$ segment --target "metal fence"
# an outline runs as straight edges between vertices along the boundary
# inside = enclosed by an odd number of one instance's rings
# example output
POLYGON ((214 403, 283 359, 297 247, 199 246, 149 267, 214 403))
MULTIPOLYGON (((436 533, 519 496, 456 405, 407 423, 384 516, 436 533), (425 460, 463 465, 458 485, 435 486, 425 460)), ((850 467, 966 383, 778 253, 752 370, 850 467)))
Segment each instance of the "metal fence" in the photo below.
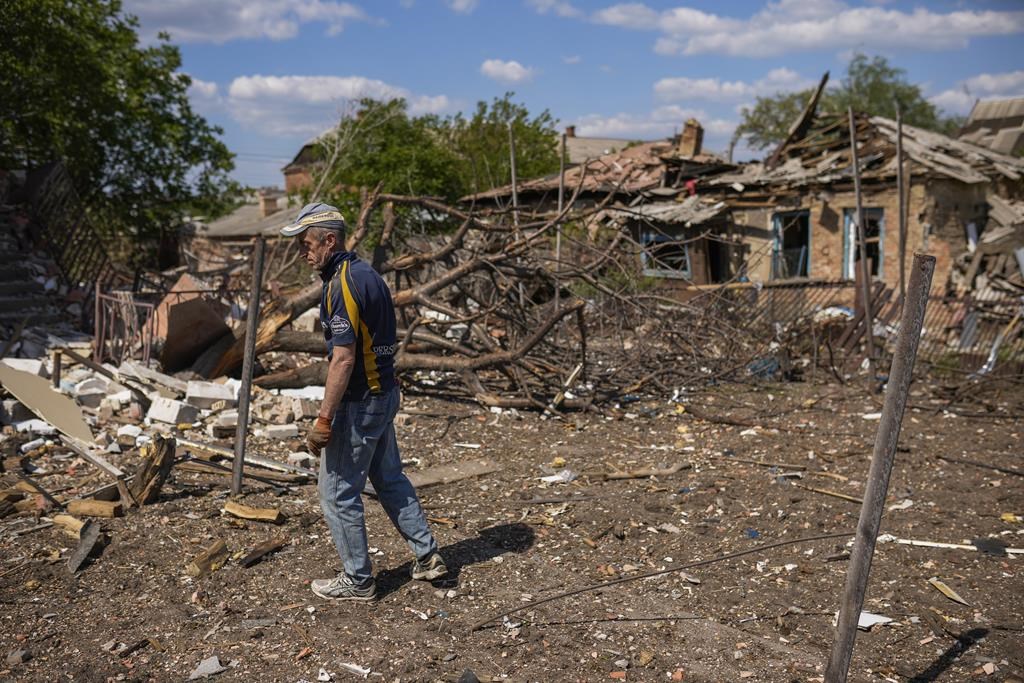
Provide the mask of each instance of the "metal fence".
MULTIPOLYGON (((866 352, 863 336, 865 330, 856 313, 857 292, 853 281, 817 281, 768 283, 726 287, 708 292, 693 303, 714 307, 747 329, 762 335, 766 341, 799 341, 807 351, 813 349, 816 359, 819 346, 829 341, 847 363, 861 360, 866 352)), ((919 362, 938 370, 974 373, 1000 370, 1019 372, 1024 364, 1024 298, 990 291, 984 294, 930 297, 918 357, 919 362)), ((897 336, 900 304, 893 290, 875 282, 872 292, 874 319, 873 330, 877 348, 887 350, 897 336)))

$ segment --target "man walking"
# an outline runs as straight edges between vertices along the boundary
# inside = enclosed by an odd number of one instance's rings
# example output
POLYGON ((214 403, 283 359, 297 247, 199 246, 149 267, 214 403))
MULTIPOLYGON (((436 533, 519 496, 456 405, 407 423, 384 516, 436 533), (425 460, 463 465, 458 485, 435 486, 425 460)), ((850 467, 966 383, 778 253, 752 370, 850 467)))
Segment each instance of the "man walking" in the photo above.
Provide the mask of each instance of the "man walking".
POLYGON ((362 493, 368 477, 386 513, 416 555, 411 572, 413 579, 433 580, 448 573, 412 484, 403 473, 393 422, 399 403, 399 391, 394 374, 394 356, 396 348, 396 323, 391 294, 385 282, 369 265, 344 248, 346 224, 338 209, 318 202, 303 207, 294 223, 281 229, 282 236, 300 236, 300 253, 323 279, 320 315, 329 362, 324 398, 316 422, 306 437, 310 453, 320 454, 319 493, 321 507, 345 569, 334 578, 313 580, 311 588, 320 597, 333 600, 373 600, 377 594, 368 551, 362 493))

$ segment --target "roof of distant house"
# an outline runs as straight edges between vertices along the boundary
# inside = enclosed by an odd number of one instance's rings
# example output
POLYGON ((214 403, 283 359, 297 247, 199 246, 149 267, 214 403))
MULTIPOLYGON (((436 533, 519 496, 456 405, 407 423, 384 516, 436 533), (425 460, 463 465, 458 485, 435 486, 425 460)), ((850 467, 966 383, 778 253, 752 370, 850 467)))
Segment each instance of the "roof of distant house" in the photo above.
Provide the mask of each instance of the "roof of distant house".
POLYGON ((1012 98, 977 101, 961 130, 960 139, 967 141, 1003 154, 1015 154, 1024 149, 1024 98, 1012 98))

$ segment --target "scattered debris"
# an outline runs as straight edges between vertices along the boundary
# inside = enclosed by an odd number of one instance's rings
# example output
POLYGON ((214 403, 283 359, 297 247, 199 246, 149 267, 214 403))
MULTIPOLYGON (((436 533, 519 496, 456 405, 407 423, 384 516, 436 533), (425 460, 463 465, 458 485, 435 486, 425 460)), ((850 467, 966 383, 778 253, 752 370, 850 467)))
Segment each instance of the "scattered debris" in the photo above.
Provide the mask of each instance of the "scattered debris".
POLYGON ((228 667, 222 666, 217 655, 214 655, 201 661, 200 663, 191 673, 188 680, 197 680, 202 678, 206 678, 217 675, 228 670, 228 667))
POLYGON ((935 577, 928 578, 928 583, 931 585, 952 601, 959 603, 966 606, 970 604, 965 600, 955 591, 942 581, 935 577))

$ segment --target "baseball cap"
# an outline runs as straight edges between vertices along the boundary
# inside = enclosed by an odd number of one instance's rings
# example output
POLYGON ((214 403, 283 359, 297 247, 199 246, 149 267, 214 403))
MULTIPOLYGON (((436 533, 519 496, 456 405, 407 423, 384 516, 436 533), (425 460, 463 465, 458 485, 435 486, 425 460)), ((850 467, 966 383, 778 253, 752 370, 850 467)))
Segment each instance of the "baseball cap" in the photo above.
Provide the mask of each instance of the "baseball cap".
POLYGON ((317 202, 305 205, 299 213, 294 223, 285 226, 280 231, 283 236, 295 236, 301 234, 308 228, 313 226, 345 232, 346 228, 345 220, 341 213, 333 206, 317 202))

